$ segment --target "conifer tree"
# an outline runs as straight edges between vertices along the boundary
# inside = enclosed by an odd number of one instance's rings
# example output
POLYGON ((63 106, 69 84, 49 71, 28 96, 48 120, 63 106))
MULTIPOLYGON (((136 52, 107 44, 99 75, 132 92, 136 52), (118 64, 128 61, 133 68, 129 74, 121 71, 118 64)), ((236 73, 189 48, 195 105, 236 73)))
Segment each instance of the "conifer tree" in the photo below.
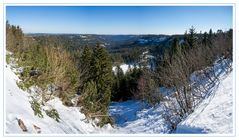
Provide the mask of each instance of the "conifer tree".
POLYGON ((189 35, 187 39, 189 40, 187 40, 190 48, 192 48, 196 47, 197 43, 197 40, 195 28, 192 26, 189 30, 189 35))
POLYGON ((87 46, 83 49, 83 50, 80 60, 82 62, 81 65, 81 69, 89 69, 92 55, 92 49, 87 46))
POLYGON ((209 47, 212 47, 213 41, 213 33, 211 28, 209 31, 208 39, 207 44, 208 42, 209 47))
POLYGON ((170 54, 169 53, 170 57, 170 63, 171 61, 173 56, 176 54, 179 49, 179 42, 178 38, 174 38, 173 41, 172 45, 169 52, 170 54))
POLYGON ((207 32, 204 32, 203 36, 202 43, 204 46, 207 46, 208 42, 207 39, 208 41, 208 36, 207 32))
POLYGON ((86 84, 90 79, 92 74, 90 70, 92 58, 92 49, 87 46, 84 48, 79 61, 80 61, 79 68, 80 74, 81 72, 80 79, 80 83, 81 81, 79 88, 81 93, 82 91, 85 83, 86 84))
POLYGON ((108 53, 105 48, 102 47, 98 44, 94 49, 93 53, 94 55, 91 65, 91 70, 90 70, 93 75, 92 76, 92 81, 93 79, 96 83, 97 89, 99 96, 100 97, 102 98, 101 101, 104 104, 108 106, 110 97, 110 91, 112 84, 112 66, 110 58, 108 53))
POLYGON ((111 99, 115 101, 118 101, 119 100, 121 96, 121 91, 123 90, 121 90, 123 82, 124 76, 123 70, 121 69, 119 65, 117 65, 115 71, 113 75, 114 79, 113 83, 112 92, 111 99))
POLYGON ((108 107, 110 103, 111 94, 112 82, 113 82, 112 67, 111 60, 109 55, 105 48, 102 47, 98 44, 94 49, 92 57, 90 63, 89 75, 91 75, 86 79, 89 81, 93 81, 94 84, 91 84, 83 87, 83 92, 90 91, 92 90, 87 88, 91 88, 95 86, 96 91, 86 94, 88 93, 81 93, 85 96, 81 97, 83 98, 82 103, 84 108, 88 108, 88 102, 92 102, 94 104, 95 108, 91 108, 85 112, 89 116, 95 118, 93 117, 97 117, 101 120, 100 121, 99 125, 102 126, 106 123, 110 122, 110 119, 108 115, 108 107), (87 96, 87 98, 84 97, 87 96))
POLYGON ((91 112, 95 112, 100 109, 99 108, 98 104, 96 104, 97 100, 97 92, 96 83, 92 80, 89 81, 84 84, 84 86, 83 90, 80 100, 81 103, 85 103, 82 105, 84 105, 83 112, 87 113, 91 112))

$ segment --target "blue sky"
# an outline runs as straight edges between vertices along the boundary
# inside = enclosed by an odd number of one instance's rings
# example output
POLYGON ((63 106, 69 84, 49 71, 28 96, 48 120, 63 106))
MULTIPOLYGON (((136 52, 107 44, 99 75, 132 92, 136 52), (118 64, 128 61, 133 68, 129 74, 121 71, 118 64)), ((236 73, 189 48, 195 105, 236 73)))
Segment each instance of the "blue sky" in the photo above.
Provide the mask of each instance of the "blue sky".
POLYGON ((76 33, 99 34, 183 34, 189 27, 194 26, 198 32, 201 31, 207 31, 211 28, 215 31, 218 29, 226 30, 232 27, 232 6, 6 6, 6 18, 12 25, 20 25, 25 33, 76 33))

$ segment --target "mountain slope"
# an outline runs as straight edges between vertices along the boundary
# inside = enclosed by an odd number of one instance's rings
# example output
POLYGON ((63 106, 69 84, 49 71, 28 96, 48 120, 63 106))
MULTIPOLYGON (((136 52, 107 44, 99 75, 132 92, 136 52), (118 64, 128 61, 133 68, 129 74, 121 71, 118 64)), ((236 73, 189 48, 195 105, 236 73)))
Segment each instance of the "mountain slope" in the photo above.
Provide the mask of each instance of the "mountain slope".
POLYGON ((133 100, 124 102, 114 103, 111 104, 109 112, 113 117, 115 119, 116 123, 114 127, 108 124, 102 128, 97 127, 93 121, 88 121, 85 117, 85 115, 81 113, 77 107, 67 107, 63 105, 59 98, 55 98, 47 102, 46 106, 42 107, 43 118, 40 118, 34 115, 34 112, 31 107, 30 100, 31 93, 22 90, 18 87, 16 83, 19 79, 17 75, 12 71, 16 70, 9 68, 12 66, 8 65, 5 69, 6 89, 6 134, 28 134, 37 133, 37 131, 34 127, 34 125, 41 128, 41 134, 71 134, 114 133, 124 134, 141 133, 167 133, 170 131, 167 125, 161 115, 162 111, 163 111, 160 105, 153 107, 149 107, 142 102, 133 100), (58 111, 60 118, 60 122, 58 122, 46 115, 43 109, 51 107, 54 108, 58 111), (19 127, 18 122, 19 118, 23 121, 27 129, 27 132, 23 132, 21 128, 19 127))
POLYGON ((195 111, 177 126, 176 134, 177 133, 205 133, 228 134, 233 132, 233 86, 232 88, 233 82, 233 72, 230 72, 230 74, 226 75, 226 77, 220 79, 220 83, 214 94, 209 97, 202 102, 195 111))
MULTIPOLYGON (((46 103, 46 106, 42 107, 43 118, 40 118, 35 115, 30 103, 30 93, 22 90, 18 87, 16 83, 19 79, 17 75, 12 71, 16 70, 9 68, 12 66, 7 65, 5 69, 5 85, 6 117, 5 122, 6 126, 5 130, 7 134, 27 134, 38 133, 38 129, 35 129, 34 125, 41 129, 41 134, 82 134, 103 133, 140 134, 151 134, 170 133, 170 127, 164 119, 162 115, 164 111, 161 104, 153 107, 148 106, 142 102, 133 100, 124 102, 113 102, 109 108, 109 113, 115 121, 115 126, 107 125, 102 128, 97 127, 93 121, 87 120, 84 114, 80 112, 78 107, 65 107, 60 100, 56 97, 46 103), (58 111, 60 118, 60 122, 58 122, 46 115, 44 111, 47 108, 53 108, 58 111), (23 132, 18 123, 19 118, 23 121, 27 129, 27 132, 23 132)), ((220 77, 219 83, 213 92, 213 94, 201 102, 195 111, 177 126, 176 133, 217 133, 221 134, 232 133, 233 129, 232 111, 233 105, 233 94, 232 90, 233 76, 233 71, 220 77)))
POLYGON ((44 133, 53 134, 65 134, 63 133, 71 134, 104 133, 109 131, 113 128, 109 125, 107 125, 103 128, 96 127, 93 122, 88 122, 85 117, 85 115, 81 113, 77 107, 68 107, 64 106, 60 100, 56 98, 48 102, 46 107, 51 107, 55 108, 58 112, 60 117, 60 122, 58 122, 46 115, 46 114, 42 109, 43 116, 45 117, 41 118, 35 116, 33 111, 31 107, 29 93, 22 90, 17 86, 16 81, 19 81, 17 75, 11 70, 9 65, 5 68, 6 90, 6 95, 5 93, 6 99, 6 133, 9 134, 33 133, 37 133, 37 131, 34 127, 34 125, 41 129, 41 133, 46 134, 44 133), (27 133, 22 131, 18 124, 18 119, 22 120, 27 129, 27 133))

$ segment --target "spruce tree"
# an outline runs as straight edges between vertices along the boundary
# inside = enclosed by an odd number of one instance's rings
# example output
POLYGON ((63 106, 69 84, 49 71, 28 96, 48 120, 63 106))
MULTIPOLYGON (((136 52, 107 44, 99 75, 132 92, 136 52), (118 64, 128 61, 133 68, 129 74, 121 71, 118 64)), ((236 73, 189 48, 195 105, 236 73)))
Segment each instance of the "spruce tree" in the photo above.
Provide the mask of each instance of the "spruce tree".
POLYGON ((87 46, 85 47, 84 48, 80 59, 81 63, 81 68, 85 69, 89 69, 92 55, 92 49, 87 46))
POLYGON ((211 28, 209 31, 208 39, 207 43, 209 47, 212 47, 213 37, 213 33, 211 28))
POLYGON ((179 49, 179 42, 178 38, 174 38, 173 41, 172 45, 169 52, 170 54, 169 53, 170 57, 170 63, 172 61, 172 57, 176 54, 179 49))
POLYGON ((207 32, 204 32, 203 36, 202 43, 205 47, 206 45, 207 47, 208 41, 207 42, 208 38, 207 32))
POLYGON ((102 47, 98 44, 94 49, 92 57, 90 63, 89 74, 89 78, 88 76, 87 81, 92 81, 90 85, 84 86, 83 91, 84 99, 83 97, 82 103, 84 108, 89 108, 85 113, 92 118, 98 117, 96 118, 100 119, 100 121, 99 125, 102 126, 106 123, 110 122, 110 119, 108 115, 108 107, 110 103, 111 93, 112 83, 113 81, 112 66, 110 57, 106 49, 102 47), (93 104, 94 108, 90 107, 90 109, 88 106, 88 102, 90 102, 93 104), (93 87, 95 88, 94 92, 87 92, 92 90, 87 88, 91 88, 93 87), (84 97, 87 96, 87 98, 84 97))
POLYGON ((187 39, 190 48, 192 48, 196 47, 197 44, 197 40, 195 28, 193 26, 189 29, 189 33, 188 40, 187 39))
POLYGON ((92 60, 91 66, 91 70, 90 70, 93 75, 92 76, 92 81, 93 79, 96 83, 98 93, 102 104, 108 105, 110 101, 110 91, 112 84, 112 78, 113 80, 112 73, 112 66, 110 58, 108 53, 105 48, 102 47, 98 44, 94 49, 94 56, 92 60))
POLYGON ((84 86, 83 91, 81 95, 81 101, 79 102, 83 103, 82 105, 84 106, 82 111, 87 114, 90 114, 91 112, 95 113, 96 111, 100 109, 98 105, 97 103, 96 105, 97 99, 97 92, 96 83, 92 80, 89 81, 84 84, 84 86))
POLYGON ((112 92, 111 99, 115 101, 116 101, 120 100, 121 96, 121 91, 122 83, 124 76, 123 70, 121 69, 119 65, 117 65, 115 70, 114 75, 113 73, 114 79, 113 83, 112 92))
POLYGON ((93 73, 92 74, 90 70, 92 58, 93 53, 92 55, 92 49, 87 46, 83 49, 83 51, 81 55, 79 64, 79 68, 78 68, 81 74, 80 76, 80 80, 81 82, 79 88, 80 92, 82 92, 84 85, 90 80, 91 76, 93 73))

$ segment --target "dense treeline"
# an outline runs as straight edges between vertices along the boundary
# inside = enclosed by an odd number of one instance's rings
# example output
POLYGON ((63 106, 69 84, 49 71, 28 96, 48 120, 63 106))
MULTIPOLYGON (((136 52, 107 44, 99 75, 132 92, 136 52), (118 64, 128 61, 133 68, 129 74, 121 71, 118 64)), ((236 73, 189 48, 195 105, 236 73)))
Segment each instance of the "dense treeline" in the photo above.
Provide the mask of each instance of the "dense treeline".
POLYGON ((112 60, 115 65, 122 63, 130 64, 134 64, 139 62, 140 60, 140 56, 146 49, 147 51, 147 46, 145 47, 141 47, 125 48, 115 49, 113 48, 109 49, 109 51, 111 54, 112 60))
POLYGON ((133 98, 134 93, 137 91, 137 82, 142 73, 142 70, 135 68, 130 69, 129 71, 124 74, 122 68, 121 70, 120 66, 116 66, 116 68, 114 74, 114 82, 112 90, 112 97, 111 97, 113 101, 125 101, 133 98))
MULTIPOLYGON (((128 36, 130 35, 125 35, 122 37, 129 38, 129 40, 114 41, 110 40, 116 36, 112 35, 90 35, 68 34, 27 34, 27 36, 33 36, 35 40, 40 44, 38 45, 45 46, 51 44, 53 45, 51 46, 64 46, 64 48, 71 52, 72 52, 84 49, 85 46, 92 48, 97 44, 97 41, 102 43, 101 45, 105 47, 107 47, 106 48, 110 54, 112 61, 113 65, 124 63, 130 64, 137 63, 141 60, 139 56, 146 50, 150 50, 156 54, 160 52, 161 53, 160 49, 162 50, 163 47, 154 42, 154 43, 150 42, 145 44, 140 44, 137 39, 144 38, 152 41, 154 39, 150 38, 152 37, 157 40, 157 36, 159 37, 163 37, 159 35, 155 36, 145 35, 142 37, 136 35, 132 38, 128 36)), ((165 44, 162 42, 167 42, 167 40, 160 42, 160 44, 165 44)), ((162 46, 168 46, 166 44, 162 46)))
POLYGON ((112 98, 111 96, 112 101, 124 101, 134 99, 144 101, 152 105, 154 105, 158 103, 162 100, 162 97, 160 93, 158 88, 159 86, 155 72, 154 72, 149 69, 145 67, 137 68, 136 67, 132 68, 124 74, 122 69, 118 66, 117 65, 114 74, 114 80, 112 90, 112 98))

